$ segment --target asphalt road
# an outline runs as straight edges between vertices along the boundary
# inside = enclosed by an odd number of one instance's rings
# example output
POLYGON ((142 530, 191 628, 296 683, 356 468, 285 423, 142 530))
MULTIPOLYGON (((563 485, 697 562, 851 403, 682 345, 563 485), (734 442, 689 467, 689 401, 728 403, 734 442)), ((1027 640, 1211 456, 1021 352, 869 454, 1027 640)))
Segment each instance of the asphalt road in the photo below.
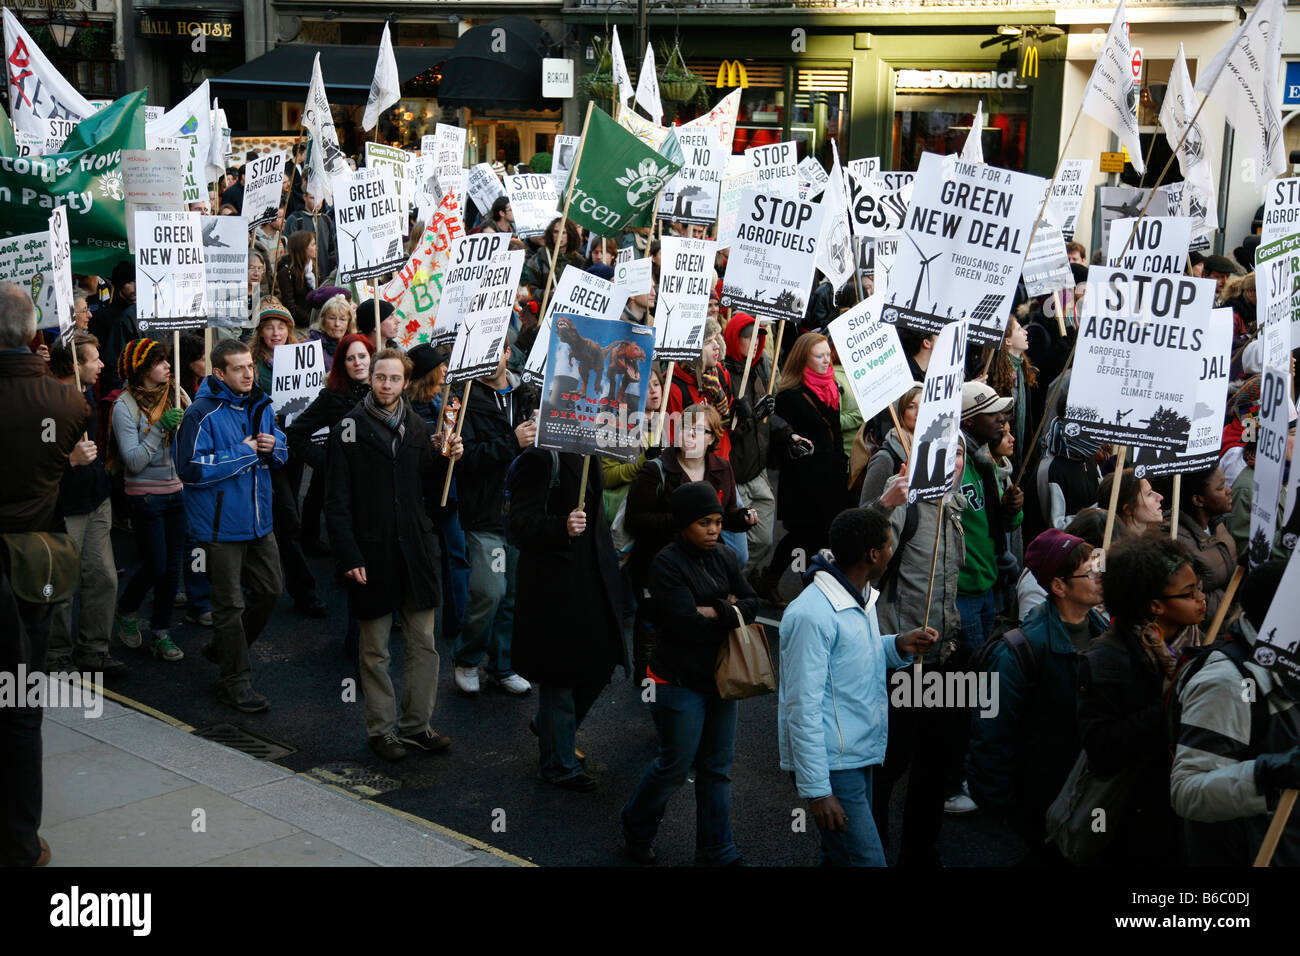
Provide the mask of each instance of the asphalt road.
MULTIPOLYGON (((329 781, 351 781, 381 792, 374 799, 543 865, 582 866, 630 865, 622 855, 616 817, 656 752, 656 735, 637 688, 619 670, 579 731, 579 748, 588 755, 587 768, 600 782, 595 793, 568 793, 536 781, 537 746, 526 725, 536 709, 536 694, 516 698, 486 685, 477 698, 458 695, 452 680, 451 646, 439 627, 440 689, 432 725, 454 739, 451 749, 439 755, 415 751, 395 764, 380 759, 368 749, 359 690, 355 702, 345 702, 345 681, 355 676, 354 665, 341 653, 347 602, 332 580, 329 558, 308 558, 331 616, 317 621, 297 614, 286 595, 252 652, 253 686, 271 700, 271 710, 259 715, 243 715, 216 702, 216 669, 198 653, 210 630, 183 623, 183 610, 176 609, 173 636, 187 657, 171 664, 114 644, 113 651, 132 671, 108 687, 199 728, 226 723, 294 748, 277 762, 297 772, 312 772, 329 781)), ((817 861, 816 829, 810 818, 798 833, 794 811, 805 807, 778 763, 775 694, 741 702, 733 781, 732 829, 746 861, 760 866, 808 866, 817 861)), ((1010 865, 1024 852, 1020 841, 986 814, 945 817, 940 848, 946 866, 1010 865)), ((661 865, 692 865, 694 858, 693 794, 689 783, 670 802, 657 842, 661 865)), ((895 790, 891 844, 896 847, 905 782, 895 790)), ((133 557, 129 539, 114 536, 120 566, 133 557)), ((394 675, 399 675, 404 642, 396 631, 392 640, 394 675)), ((777 646, 776 628, 769 628, 769 642, 777 646)))

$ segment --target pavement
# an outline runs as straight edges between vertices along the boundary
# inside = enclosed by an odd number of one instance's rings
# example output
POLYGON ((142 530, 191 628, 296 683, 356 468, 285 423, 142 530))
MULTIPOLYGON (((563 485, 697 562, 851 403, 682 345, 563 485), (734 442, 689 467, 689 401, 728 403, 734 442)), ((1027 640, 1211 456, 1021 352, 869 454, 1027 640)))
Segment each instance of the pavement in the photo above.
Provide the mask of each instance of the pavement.
POLYGON ((101 715, 69 707, 47 707, 43 724, 45 804, 41 834, 52 848, 51 867, 219 866, 294 867, 382 866, 510 866, 531 864, 482 842, 267 761, 193 734, 193 727, 141 705, 130 707, 109 698, 106 690, 101 715))

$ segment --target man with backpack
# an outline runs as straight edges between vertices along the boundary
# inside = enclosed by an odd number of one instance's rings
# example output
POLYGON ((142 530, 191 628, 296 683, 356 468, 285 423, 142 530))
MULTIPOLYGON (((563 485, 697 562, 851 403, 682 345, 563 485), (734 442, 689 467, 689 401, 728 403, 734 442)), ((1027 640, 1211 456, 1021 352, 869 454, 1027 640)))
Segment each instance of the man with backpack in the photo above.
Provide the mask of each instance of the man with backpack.
MULTIPOLYGON (((1242 612, 1230 627, 1228 638, 1194 650, 1176 674, 1166 704, 1174 754, 1171 776, 1171 797, 1174 810, 1183 818, 1187 861, 1194 866, 1250 866, 1261 844, 1282 790, 1300 788, 1300 712, 1292 696, 1271 670, 1256 663, 1252 657, 1257 638, 1286 567, 1285 559, 1272 559, 1249 573, 1239 592, 1242 612)), ((1300 816, 1292 814, 1274 854, 1272 865, 1293 866, 1300 863, 1300 816)))
POLYGON ((1045 845, 1044 815, 1069 775, 1081 748, 1075 713, 1079 654, 1107 628, 1107 621, 1095 608, 1102 601, 1101 574, 1093 565, 1093 547, 1082 539, 1051 528, 1035 538, 1026 551, 1025 563, 1049 599, 1031 611, 1020 627, 986 643, 973 660, 972 669, 994 675, 998 706, 995 713, 973 717, 966 770, 971 796, 980 807, 1005 816, 1030 847, 1027 864, 1059 863, 1059 855, 1045 845))

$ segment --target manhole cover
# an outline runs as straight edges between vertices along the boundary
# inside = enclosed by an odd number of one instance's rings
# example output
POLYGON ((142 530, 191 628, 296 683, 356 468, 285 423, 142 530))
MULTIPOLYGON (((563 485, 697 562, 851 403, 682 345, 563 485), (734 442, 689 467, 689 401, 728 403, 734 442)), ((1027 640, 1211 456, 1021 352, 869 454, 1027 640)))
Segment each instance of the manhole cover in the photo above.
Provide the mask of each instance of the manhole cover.
POLYGON ((295 752, 295 748, 256 734, 249 732, 228 724, 220 724, 196 730, 193 734, 240 751, 261 760, 275 760, 295 752))
POLYGON ((373 797, 380 794, 396 790, 401 787, 401 781, 379 774, 360 764, 345 762, 332 762, 311 769, 306 774, 320 781, 342 788, 361 797, 373 797))

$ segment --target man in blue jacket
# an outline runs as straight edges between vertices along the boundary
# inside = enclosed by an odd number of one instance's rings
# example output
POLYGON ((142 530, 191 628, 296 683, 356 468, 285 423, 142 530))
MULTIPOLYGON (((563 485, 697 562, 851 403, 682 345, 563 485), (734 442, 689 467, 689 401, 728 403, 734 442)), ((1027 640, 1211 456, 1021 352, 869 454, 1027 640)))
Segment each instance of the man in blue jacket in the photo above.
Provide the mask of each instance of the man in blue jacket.
POLYGON ((1045 815, 1068 776, 1082 749, 1075 716, 1079 656, 1107 627, 1107 619, 1095 608, 1102 600, 1101 576, 1093 562, 1093 547, 1081 539, 1054 528, 1037 535, 1026 550, 1025 564, 1048 595, 1048 600, 1032 610, 1021 624, 1024 642, 1001 639, 991 649, 987 669, 995 678, 996 706, 988 717, 973 715, 966 771, 972 797, 981 808, 1005 816, 1031 847, 1027 863, 1038 865, 1060 863, 1059 855, 1045 845, 1045 815))
POLYGON ((871 811, 872 768, 883 763, 887 743, 888 705, 886 669, 906 667, 917 653, 924 654, 939 638, 934 628, 918 628, 899 635, 880 635, 875 608, 878 595, 868 583, 883 573, 893 553, 889 520, 879 511, 858 508, 841 512, 829 526, 830 558, 825 551, 812 559, 802 594, 786 609, 781 626, 778 720, 781 769, 793 772, 799 795, 807 799, 821 835, 821 859, 824 866, 885 866, 885 856, 871 811))
POLYGON ((276 427, 271 399, 256 384, 256 367, 248 346, 232 338, 217 343, 211 354, 212 375, 203 381, 183 420, 174 449, 178 474, 184 483, 184 500, 190 537, 201 542, 212 587, 213 639, 203 650, 204 656, 221 667, 220 701, 244 713, 268 710, 269 701, 251 688, 248 649, 265 626, 283 587, 277 546, 273 532, 271 469, 284 466, 288 453, 284 434, 276 427))

